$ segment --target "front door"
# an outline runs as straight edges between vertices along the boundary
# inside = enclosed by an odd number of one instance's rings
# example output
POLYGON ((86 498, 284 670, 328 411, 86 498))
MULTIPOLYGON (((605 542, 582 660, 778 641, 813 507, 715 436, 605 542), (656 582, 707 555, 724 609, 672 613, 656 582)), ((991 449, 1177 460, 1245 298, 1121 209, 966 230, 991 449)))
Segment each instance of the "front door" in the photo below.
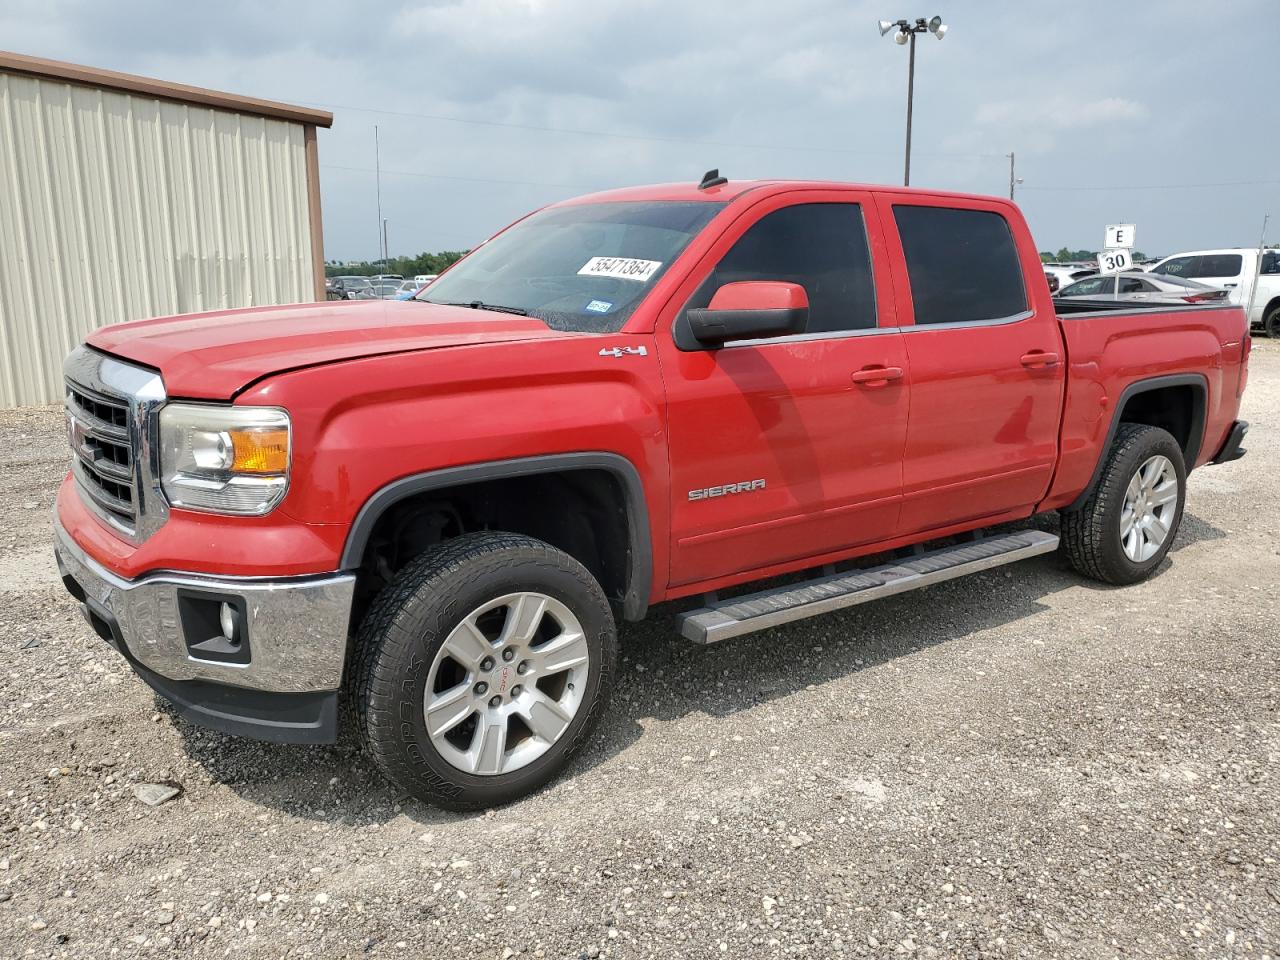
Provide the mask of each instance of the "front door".
POLYGON ((709 581, 888 538, 897 527, 908 408, 907 360, 902 335, 895 330, 891 285, 883 263, 883 238, 869 197, 856 191, 804 191, 768 199, 750 210, 722 237, 672 300, 660 321, 658 343, 666 392, 672 485, 672 586, 709 581), (706 305, 721 284, 749 280, 789 281, 805 287, 810 306, 807 330, 798 336, 731 343, 719 349, 700 348, 688 335, 684 310, 706 305), (884 378, 865 371, 884 367, 884 378))

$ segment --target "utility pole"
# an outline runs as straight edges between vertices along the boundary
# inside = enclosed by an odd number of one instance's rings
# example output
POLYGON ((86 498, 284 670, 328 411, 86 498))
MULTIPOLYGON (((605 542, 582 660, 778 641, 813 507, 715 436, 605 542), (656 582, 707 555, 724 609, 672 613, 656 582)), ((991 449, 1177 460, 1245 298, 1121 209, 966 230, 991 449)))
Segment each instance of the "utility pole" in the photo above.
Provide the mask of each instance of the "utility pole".
POLYGON ((380 242, 380 251, 385 255, 385 222, 382 217, 381 210, 380 167, 380 150, 378 125, 374 125, 375 136, 375 169, 377 214, 379 226, 380 242))
POLYGON ((1252 311, 1254 306, 1259 278, 1265 253, 1265 241, 1270 215, 1266 214, 1263 219, 1258 246, 1254 276, 1250 289, 1248 301, 1246 305, 1246 330, 1252 322, 1252 311))

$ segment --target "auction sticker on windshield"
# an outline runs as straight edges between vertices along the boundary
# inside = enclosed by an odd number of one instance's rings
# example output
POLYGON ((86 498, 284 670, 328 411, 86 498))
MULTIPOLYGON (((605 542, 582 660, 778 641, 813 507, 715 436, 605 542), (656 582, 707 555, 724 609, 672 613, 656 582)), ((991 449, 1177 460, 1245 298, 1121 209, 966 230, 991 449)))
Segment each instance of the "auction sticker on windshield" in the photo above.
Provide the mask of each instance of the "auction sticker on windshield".
POLYGON ((661 266, 661 262, 639 259, 615 257, 593 257, 578 271, 579 275, 605 277, 647 282, 661 266))

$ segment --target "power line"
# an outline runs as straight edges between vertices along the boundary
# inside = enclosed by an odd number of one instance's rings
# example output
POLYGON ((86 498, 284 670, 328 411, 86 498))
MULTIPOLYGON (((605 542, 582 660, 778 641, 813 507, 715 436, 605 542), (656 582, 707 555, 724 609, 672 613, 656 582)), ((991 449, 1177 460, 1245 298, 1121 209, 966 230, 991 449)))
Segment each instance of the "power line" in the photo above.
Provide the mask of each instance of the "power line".
MULTIPOLYGON (((330 110, 340 110, 472 125, 635 141, 722 147, 727 148, 807 152, 870 156, 897 156, 893 152, 821 146, 744 143, 677 137, 620 133, 613 131, 567 128, 424 113, 299 100, 294 100, 297 104, 318 107, 330 110)), ((1003 155, 979 153, 916 152, 920 156, 974 159, 998 159, 1003 155)))
MULTIPOLYGON (((603 188, 593 185, 557 183, 517 180, 468 177, 445 175, 413 171, 390 170, 382 168, 381 175, 404 176, 449 181, 530 186, 596 191, 603 188)), ((375 172, 375 168, 326 164, 320 164, 321 169, 337 170, 350 172, 371 173, 375 172)))
POLYGON ((1280 180, 1233 181, 1152 185, 1151 184, 1106 186, 1102 185, 1067 185, 1045 186, 1021 185, 1022 190, 1065 192, 1076 191, 1128 191, 1213 188, 1247 186, 1278 185, 1280 180))

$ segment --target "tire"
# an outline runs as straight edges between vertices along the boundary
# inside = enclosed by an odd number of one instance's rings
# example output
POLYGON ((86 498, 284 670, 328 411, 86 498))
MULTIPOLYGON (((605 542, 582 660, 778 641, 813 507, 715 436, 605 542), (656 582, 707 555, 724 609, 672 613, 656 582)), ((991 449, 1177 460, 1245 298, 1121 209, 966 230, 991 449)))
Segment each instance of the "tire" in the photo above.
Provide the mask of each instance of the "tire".
POLYGON ((1166 430, 1145 425, 1122 423, 1110 446, 1096 487, 1079 508, 1062 512, 1061 536, 1064 550, 1074 569, 1085 576, 1112 585, 1128 585, 1147 579, 1165 558, 1178 532, 1186 497, 1186 471, 1180 446, 1166 430), (1122 523, 1128 526, 1126 499, 1132 481, 1138 485, 1137 492, 1141 494, 1142 478, 1139 472, 1161 463, 1155 458, 1164 458, 1172 474, 1165 470, 1159 493, 1144 494, 1137 505, 1141 508, 1173 493, 1174 499, 1153 508, 1154 516, 1150 524, 1139 523, 1128 538, 1122 538, 1122 523), (1148 556, 1146 548, 1152 545, 1147 532, 1156 537, 1167 522, 1163 538, 1148 556), (1130 553, 1135 537, 1139 542, 1138 548, 1130 553), (1169 488, 1168 480, 1176 481, 1176 488, 1169 488))
POLYGON ((617 644, 613 613, 599 584, 579 562, 542 541, 512 533, 488 532, 464 535, 427 551, 409 563, 374 601, 360 628, 351 673, 351 700, 355 724, 368 755, 387 778, 414 797, 448 810, 467 811, 505 804, 537 790, 561 772, 596 725, 608 701, 616 668, 617 644), (549 673, 559 660, 573 664, 557 673, 549 673), (428 691, 441 709, 426 710, 428 691))
POLYGON ((1274 338, 1280 338, 1280 304, 1267 313, 1263 322, 1263 329, 1267 336, 1274 338))

